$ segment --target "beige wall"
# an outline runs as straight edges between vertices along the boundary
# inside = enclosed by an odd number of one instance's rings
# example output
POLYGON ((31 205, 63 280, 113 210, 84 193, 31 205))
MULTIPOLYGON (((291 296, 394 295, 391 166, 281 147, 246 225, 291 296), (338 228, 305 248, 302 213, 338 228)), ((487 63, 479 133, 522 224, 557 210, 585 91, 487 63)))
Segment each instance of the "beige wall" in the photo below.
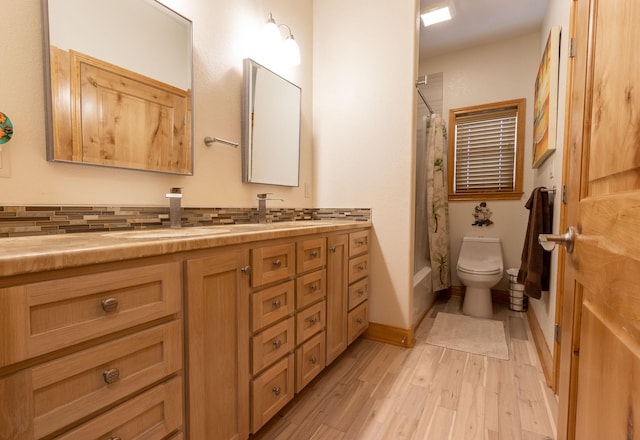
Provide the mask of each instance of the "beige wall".
POLYGON ((413 264, 413 188, 415 129, 414 123, 416 66, 417 8, 416 1, 378 0, 323 0, 314 2, 314 159, 317 202, 319 206, 351 207, 354 202, 372 208, 374 228, 373 234, 370 316, 372 322, 404 328, 411 327, 413 264))
MULTIPOLYGON (((532 153, 533 101, 534 85, 539 59, 539 46, 540 36, 538 32, 505 41, 473 48, 421 61, 420 74, 443 72, 444 82, 443 113, 448 126, 448 114, 450 109, 506 100, 526 98, 525 162, 523 180, 524 195, 520 201, 486 201, 493 214, 491 219, 495 223, 488 227, 471 226, 474 220, 472 214, 478 202, 451 201, 449 206, 450 210, 450 235, 452 284, 462 285, 456 274, 456 266, 463 237, 468 235, 497 237, 501 239, 505 271, 509 267, 519 267, 522 248, 525 235, 529 211, 523 207, 533 187, 533 173, 530 165, 532 153)), ((506 272, 497 288, 508 289, 508 278, 506 272)))
MULTIPOLYGON (((562 148, 564 133, 564 114, 566 87, 567 41, 570 1, 549 1, 549 6, 541 32, 531 34, 501 42, 420 61, 419 74, 443 72, 445 85, 444 94, 444 114, 448 116, 448 110, 465 106, 522 97, 527 97, 527 122, 525 140, 524 197, 518 201, 487 201, 488 205, 492 210, 495 224, 488 228, 471 227, 473 220, 471 214, 476 202, 450 202, 451 255, 452 277, 453 285, 461 285, 455 270, 462 238, 466 235, 496 236, 501 237, 505 269, 519 266, 529 212, 523 207, 533 188, 540 186, 562 188, 562 148), (562 26, 558 103, 558 117, 557 150, 537 169, 531 169, 533 96, 535 76, 550 28, 555 25, 562 26)), ((529 304, 534 310, 543 331, 548 346, 552 351, 556 300, 557 252, 553 252, 550 291, 544 292, 541 300, 530 300, 529 304)), ((555 196, 554 223, 554 233, 558 233, 561 197, 559 190, 555 196)), ((506 274, 497 288, 508 289, 508 278, 506 274)))
MULTIPOLYGON (((571 2, 567 0, 550 2, 542 28, 539 45, 539 56, 542 56, 550 28, 557 25, 561 26, 561 32, 558 98, 558 125, 556 140, 557 145, 555 153, 548 158, 538 169, 534 170, 534 187, 541 186, 561 188, 562 182, 564 126, 567 84, 566 78, 569 40, 568 36, 570 11, 571 2)), ((558 257, 558 251, 552 251, 552 266, 550 288, 549 292, 544 292, 541 300, 530 302, 543 331, 549 349, 553 352, 553 344, 556 307, 556 293, 558 257)), ((565 231, 559 231, 560 218, 561 194, 559 190, 555 197, 555 204, 553 224, 555 234, 565 231)))
POLYGON ((194 176, 180 176, 70 164, 45 162, 45 119, 43 86, 41 0, 23 0, 19 2, 0 0, 2 11, 3 64, 0 85, 0 110, 11 117, 15 130, 14 138, 3 147, 11 162, 10 177, 0 177, 0 203, 5 205, 16 204, 64 205, 85 204, 150 205, 164 206, 167 202, 164 195, 170 186, 184 187, 184 206, 246 207, 257 206, 255 194, 259 192, 272 192, 286 201, 272 202, 275 207, 312 207, 313 199, 304 196, 304 183, 311 184, 312 180, 312 0, 235 0, 197 1, 163 0, 165 4, 193 21, 194 65, 194 127, 195 169, 194 176), (241 113, 242 59, 254 55, 260 31, 271 10, 278 23, 285 23, 291 27, 301 48, 302 64, 296 68, 280 69, 276 66, 269 66, 301 87, 303 104, 302 121, 301 188, 291 188, 241 183, 241 151, 216 143, 211 149, 203 144, 204 136, 214 136, 239 142, 241 134, 241 113))

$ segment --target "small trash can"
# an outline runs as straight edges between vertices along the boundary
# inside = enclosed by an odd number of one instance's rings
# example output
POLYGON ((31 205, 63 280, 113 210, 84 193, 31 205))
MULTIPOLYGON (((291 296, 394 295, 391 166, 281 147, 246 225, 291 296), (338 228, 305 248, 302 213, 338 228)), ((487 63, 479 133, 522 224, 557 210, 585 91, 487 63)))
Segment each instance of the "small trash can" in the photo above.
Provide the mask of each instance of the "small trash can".
POLYGON ((506 271, 509 276, 509 280, 510 288, 509 287, 510 301, 509 308, 514 311, 519 311, 523 312, 527 310, 528 303, 528 299, 524 292, 524 285, 517 282, 517 277, 519 269, 515 268, 511 268, 506 271))

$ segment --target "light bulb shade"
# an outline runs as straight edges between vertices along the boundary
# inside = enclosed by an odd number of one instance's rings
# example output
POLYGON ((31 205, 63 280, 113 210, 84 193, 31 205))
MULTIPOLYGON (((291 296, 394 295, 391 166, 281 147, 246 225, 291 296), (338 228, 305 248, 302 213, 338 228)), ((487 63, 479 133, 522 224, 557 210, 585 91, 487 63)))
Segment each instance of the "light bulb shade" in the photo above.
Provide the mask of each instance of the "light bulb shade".
POLYGON ((298 66, 301 62, 301 58, 299 46, 293 37, 293 35, 289 35, 284 42, 282 48, 282 52, 283 60, 287 65, 292 66, 298 66))
POLYGON ((269 18, 263 29, 262 35, 264 40, 263 43, 268 47, 276 47, 280 44, 281 40, 281 35, 277 25, 271 14, 270 14, 269 18))

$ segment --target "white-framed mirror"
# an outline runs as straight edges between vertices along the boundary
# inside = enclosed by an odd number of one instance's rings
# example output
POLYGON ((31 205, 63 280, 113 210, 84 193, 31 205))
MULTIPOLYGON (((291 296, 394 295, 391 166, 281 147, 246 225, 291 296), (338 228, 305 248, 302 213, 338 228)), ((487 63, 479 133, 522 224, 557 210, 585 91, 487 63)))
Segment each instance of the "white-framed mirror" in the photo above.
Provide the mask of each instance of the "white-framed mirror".
POLYGON ((42 0, 47 111, 47 160, 191 175, 193 171, 192 82, 192 22, 156 0, 42 0))
POLYGON ((242 122, 242 152, 243 182, 279 185, 299 187, 300 135, 301 111, 301 88, 251 59, 244 59, 244 76, 242 122))

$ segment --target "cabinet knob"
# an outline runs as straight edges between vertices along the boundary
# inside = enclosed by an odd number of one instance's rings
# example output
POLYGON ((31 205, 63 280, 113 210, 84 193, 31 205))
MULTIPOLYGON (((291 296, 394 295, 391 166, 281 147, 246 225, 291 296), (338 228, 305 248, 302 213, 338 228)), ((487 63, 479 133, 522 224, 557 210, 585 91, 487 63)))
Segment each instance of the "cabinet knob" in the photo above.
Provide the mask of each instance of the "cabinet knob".
POLYGON ((309 320, 308 320, 311 325, 314 325, 320 320, 316 317, 311 317, 313 318, 309 318, 309 320))
POLYGON ((249 275, 251 274, 251 266, 245 266, 240 269, 244 274, 249 275))
POLYGON ((357 240, 356 243, 359 247, 360 246, 364 245, 364 240, 357 240))
POLYGON ((310 256, 313 258, 317 258, 318 256, 318 252, 314 250, 315 251, 311 251, 310 254, 310 256))
POLYGON ((277 386, 274 386, 272 389, 273 394, 277 396, 279 396, 281 392, 281 388, 277 386))
POLYGON ((119 370, 116 368, 112 368, 103 371, 103 379, 106 384, 111 384, 117 382, 119 379, 119 370))
POLYGON ((276 309, 281 307, 281 301, 278 299, 274 299, 272 302, 272 307, 276 309))
POLYGON ((331 247, 329 248, 330 252, 335 253, 337 249, 334 245, 333 247, 331 247))
POLYGON ((356 321, 357 324, 359 325, 363 324, 364 320, 361 318, 357 318, 356 321))
POLYGON ((279 339, 277 339, 273 341, 273 347, 277 349, 281 347, 282 341, 279 339))
POLYGON ((318 359, 314 356, 312 356, 309 360, 311 364, 316 364, 318 361, 318 359))
POLYGON ((357 266, 357 270, 360 271, 364 270, 365 267, 364 264, 360 264, 357 266))
POLYGON ((105 312, 112 312, 117 310, 119 305, 118 300, 112 297, 102 300, 101 304, 102 308, 105 312))
POLYGON ((311 292, 314 292, 318 290, 318 285, 315 283, 314 283, 310 285, 310 288, 309 286, 311 292))
POLYGON ((272 262, 272 263, 274 267, 281 267, 282 263, 281 260, 277 259, 272 262))
POLYGON ((359 291, 357 292, 359 296, 360 296, 364 295, 366 291, 364 290, 366 289, 359 289, 361 290, 357 290, 359 291))

